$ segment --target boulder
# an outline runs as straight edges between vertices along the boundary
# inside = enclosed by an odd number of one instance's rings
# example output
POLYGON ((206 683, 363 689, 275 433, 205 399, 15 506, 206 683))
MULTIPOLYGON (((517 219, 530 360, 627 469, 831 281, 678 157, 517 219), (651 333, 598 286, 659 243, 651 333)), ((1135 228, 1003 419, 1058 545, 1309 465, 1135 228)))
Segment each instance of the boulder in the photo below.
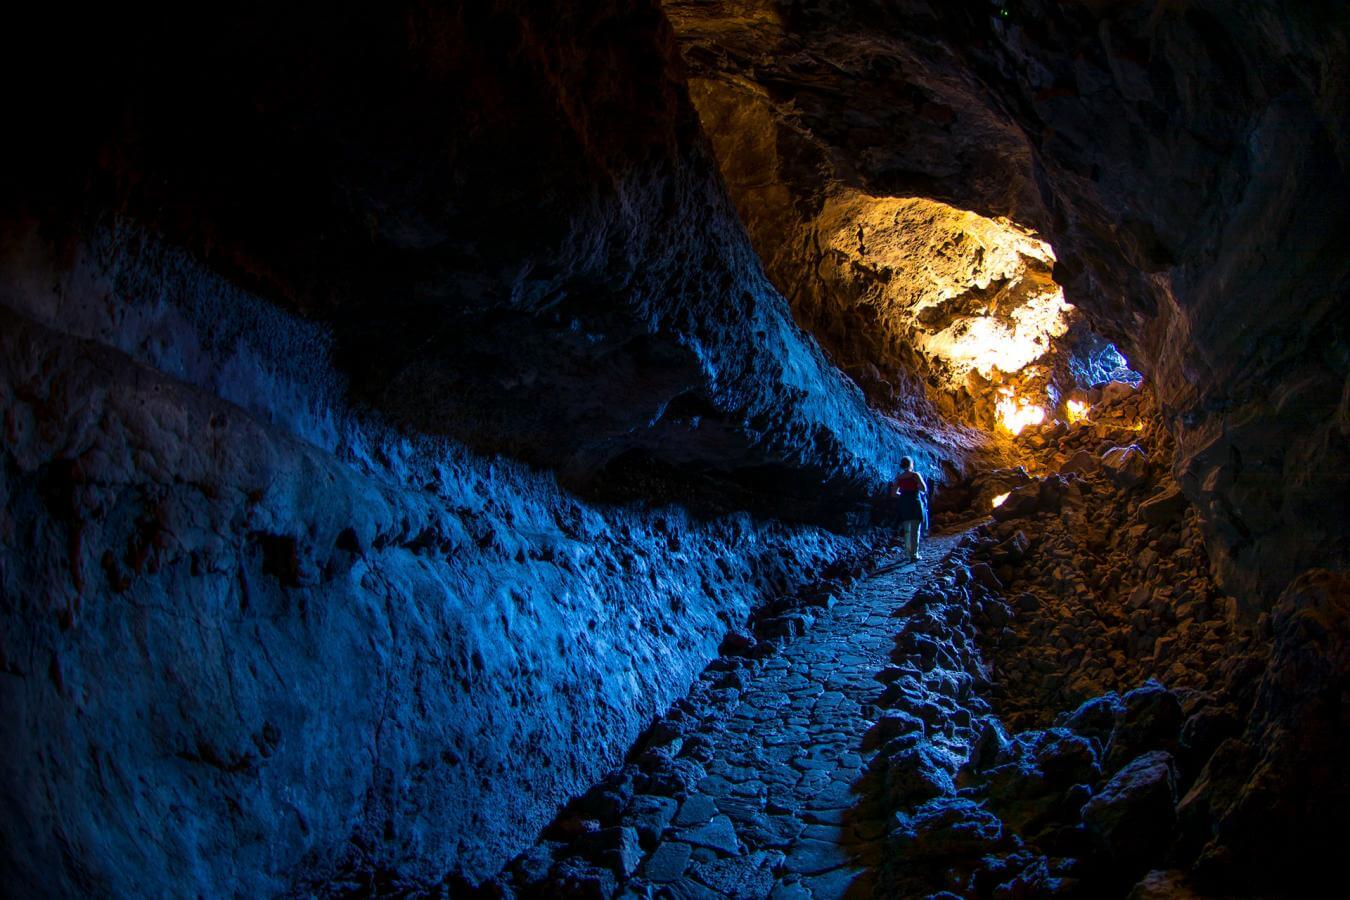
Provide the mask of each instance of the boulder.
POLYGON ((996 520, 1001 522, 1032 515, 1040 511, 1041 507, 1039 482, 1032 482, 1009 492, 1003 503, 992 509, 991 514, 996 520))
POLYGON ((1022 561, 1030 547, 1030 542, 1024 531, 1018 530, 1011 537, 994 547, 991 551, 991 561, 996 566, 1007 564, 1016 564, 1022 561))
POLYGON ((608 869, 623 877, 628 877, 635 872, 643 856, 636 830, 632 827, 618 826, 579 835, 573 842, 571 848, 574 853, 601 867, 608 869))
POLYGON ((1100 403, 1104 405, 1110 405, 1132 397, 1136 391, 1136 387, 1128 382, 1118 381, 1113 381, 1106 384, 1102 389, 1100 403))
POLYGON ((1037 742, 1030 757, 1052 785, 1062 788, 1078 783, 1094 783, 1100 776, 1098 754, 1089 739, 1063 728, 1046 729, 1043 739, 1037 742))
POLYGON ((928 743, 921 743, 905 749, 889 758, 886 770, 885 780, 888 797, 894 807, 901 808, 936 797, 955 793, 955 787, 951 773, 948 769, 950 761, 946 756, 928 743))
POLYGON ((1166 527, 1179 520, 1182 514, 1189 504, 1188 500, 1178 487, 1174 485, 1163 489, 1140 505, 1137 514, 1140 521, 1153 526, 1166 527))
POLYGON ((1179 757, 1182 763, 1183 772, 1193 776, 1224 740, 1241 734, 1243 722, 1233 704, 1203 705, 1184 722, 1180 734, 1180 748, 1179 757))
POLYGON ((676 814, 678 803, 672 798, 644 794, 635 797, 624 816, 624 823, 635 831, 641 844, 649 847, 655 845, 676 814))
POLYGON ((1003 835, 1002 822, 992 813, 968 798, 944 797, 929 801, 911 812, 897 812, 894 827, 890 836, 894 852, 909 859, 926 859, 977 858, 997 846, 1003 835))
POLYGON ((971 573, 975 581, 989 590, 997 592, 1002 590, 1004 586, 998 577, 989 565, 984 563, 977 563, 971 567, 971 573))
POLYGON ((1123 698, 1125 709, 1112 732, 1106 763, 1109 770, 1149 750, 1164 750, 1171 752, 1176 750, 1184 715, 1179 697, 1155 680, 1151 679, 1143 685, 1125 694, 1123 698))
POLYGON ((885 711, 877 720, 874 726, 869 730, 878 744, 883 744, 904 734, 917 733, 921 735, 924 731, 924 722, 916 716, 902 710, 891 709, 885 711))
POLYGON ((1098 794, 1085 804, 1082 811, 1083 822, 1113 863, 1121 869, 1144 869, 1151 863, 1160 862, 1170 842, 1176 818, 1175 775, 1172 755, 1161 751, 1153 751, 1138 757, 1116 772, 1098 794))
POLYGON ((1069 492, 1069 484, 1062 475, 1052 475, 1041 481, 1039 486, 1038 501, 1040 511, 1054 513, 1060 511, 1069 492))
POLYGON ((1101 460, 1103 468, 1114 483, 1121 488, 1132 488, 1145 481, 1149 474, 1149 465, 1146 454, 1136 444, 1122 447, 1112 447, 1102 455, 1101 460))
POLYGON ((1060 474, 1092 475, 1102 470, 1102 461, 1100 456, 1088 450, 1079 450, 1070 457, 1060 468, 1060 474))
POLYGON ((1125 705, 1115 691, 1084 701, 1078 708, 1057 718, 1056 723, 1096 742, 1099 750, 1105 748, 1118 721, 1125 715, 1125 705))
POLYGON ((997 718, 990 716, 981 718, 976 727, 977 737, 972 747, 967 767, 972 771, 978 771, 993 766, 1008 748, 1010 743, 1007 733, 997 718))

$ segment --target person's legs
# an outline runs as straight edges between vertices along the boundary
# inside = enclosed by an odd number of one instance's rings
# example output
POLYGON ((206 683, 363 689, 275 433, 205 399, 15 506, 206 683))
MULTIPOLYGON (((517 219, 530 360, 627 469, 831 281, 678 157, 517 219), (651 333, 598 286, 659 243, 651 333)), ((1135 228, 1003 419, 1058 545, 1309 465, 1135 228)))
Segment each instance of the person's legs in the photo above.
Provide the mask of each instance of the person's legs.
POLYGON ((908 558, 912 560, 916 558, 917 553, 918 537, 920 522, 916 520, 907 520, 903 524, 906 551, 908 558))

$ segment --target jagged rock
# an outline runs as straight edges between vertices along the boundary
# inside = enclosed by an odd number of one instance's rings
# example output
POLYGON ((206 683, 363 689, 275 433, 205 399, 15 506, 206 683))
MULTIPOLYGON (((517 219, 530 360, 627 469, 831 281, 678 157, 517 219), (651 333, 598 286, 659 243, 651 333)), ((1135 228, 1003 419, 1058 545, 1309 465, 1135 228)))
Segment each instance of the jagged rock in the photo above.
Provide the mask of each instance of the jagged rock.
POLYGON ((1181 805, 1180 812, 1190 846, 1206 841, 1194 868, 1197 884, 1209 890, 1237 891, 1310 890, 1339 871, 1336 860, 1343 834, 1350 833, 1350 783, 1336 775, 1350 751, 1350 718, 1342 698, 1350 694, 1350 575, 1317 570, 1300 575, 1285 591, 1273 613, 1274 648, 1241 740, 1230 739, 1220 744, 1181 805))
POLYGON ((1055 513, 1059 512, 1070 493, 1070 484, 1061 475, 1051 475, 1041 481, 1039 487, 1038 503, 1040 511, 1044 512, 1055 513))
POLYGON ((548 887, 549 893, 553 896, 573 898, 580 900, 608 900, 613 897, 617 890, 618 884, 614 871, 609 868, 591 865, 578 858, 568 858, 560 861, 553 867, 549 877, 552 883, 548 887))
POLYGON ((1160 861, 1172 838, 1176 798, 1174 764, 1170 754, 1153 750, 1133 760, 1114 774, 1102 789, 1082 809, 1083 822, 1109 854, 1115 865, 1127 869, 1143 868, 1152 862, 1160 861))
POLYGON ((900 710, 891 709, 884 712, 877 720, 872 729, 880 742, 885 743, 903 734, 916 733, 922 734, 924 730, 924 724, 923 720, 907 712, 900 710))
POLYGON ((726 634, 719 648, 719 652, 725 655, 740 656, 752 656, 758 642, 753 635, 743 630, 733 629, 726 634))
POLYGON ((1154 495, 1139 506, 1137 515, 1141 521, 1154 526, 1165 527, 1177 521, 1190 503, 1178 487, 1171 486, 1154 495))
POLYGON ((1086 798, 1079 795, 1077 786, 1095 782, 1100 774, 1095 751, 1087 739, 1063 729, 1051 729, 1043 732, 1025 732, 1017 735, 1000 755, 1001 764, 982 774, 989 787, 988 804, 1013 831, 1028 836, 1041 832, 1057 823, 1071 824, 1076 821, 1078 812, 1086 798))
POLYGON ((1180 748, 1179 757, 1183 763, 1183 771, 1193 776, 1224 740, 1237 736, 1242 732, 1243 723, 1234 705, 1230 704, 1206 705, 1186 719, 1180 733, 1180 748))
POLYGON ((997 628, 1007 625, 1013 618, 1012 610, 1007 604, 997 600, 988 600, 979 605, 980 624, 997 628))
POLYGON ((949 767, 951 763, 950 758, 926 742, 909 747, 887 758, 885 772, 885 784, 888 799, 895 808, 905 808, 915 803, 955 793, 955 786, 949 767))
POLYGON ((1065 729, 1052 728, 1046 730, 1030 752, 1028 757, 1045 775, 1048 783, 1062 788, 1073 784, 1094 783, 1100 775, 1097 752, 1087 738, 1065 729))
POLYGON ((1011 491, 1001 504, 993 509, 991 513, 996 520, 1002 522, 1033 515, 1041 510, 1040 482, 1034 482, 1011 491))
POLYGON ((571 844, 572 851, 597 865, 611 870, 621 877, 627 877, 635 872, 643 857, 637 832, 633 827, 612 827, 580 835, 571 844))
POLYGON ((1078 708, 1057 718, 1056 722, 1094 741, 1100 753, 1105 749, 1116 726, 1123 716, 1126 708, 1118 695, 1113 692, 1083 702, 1078 708))
POLYGON ((682 877, 690 860, 692 849, 689 844, 676 841, 667 841, 661 843, 646 860, 643 870, 643 875, 647 880, 657 883, 673 882, 682 877))
POLYGON ((1104 405, 1115 404, 1131 397, 1136 392, 1136 387, 1126 382, 1113 381, 1103 387, 1098 402, 1104 405))
POLYGON ((1101 458, 1103 468, 1116 485, 1126 488, 1136 487, 1147 479, 1149 472, 1149 464, 1145 454, 1136 444, 1123 447, 1114 447, 1106 451, 1101 458))
POLYGON ((972 746, 967 765, 976 772, 995 766, 1005 755, 1010 743, 1008 735, 1000 722, 995 717, 982 717, 976 728, 977 737, 972 746))
MULTIPOLYGON (((1178 804, 1179 845, 1183 858, 1192 862, 1215 836, 1219 821, 1236 800, 1250 773, 1256 753, 1250 745, 1238 738, 1228 738, 1220 743, 1205 763, 1190 789, 1178 804)), ((1222 881, 1223 872, 1211 872, 1210 881, 1222 881)))
POLYGON ((1079 450, 1070 457, 1060 468, 1061 474, 1072 474, 1089 475, 1094 474, 1102 469, 1102 461, 1100 455, 1088 450, 1079 450))
POLYGON ((1149 680, 1146 684, 1126 693, 1122 699, 1125 708, 1111 733, 1106 764, 1109 770, 1121 765, 1148 750, 1164 750, 1170 753, 1176 750, 1183 721, 1182 706, 1175 693, 1168 690, 1155 680, 1149 680))
POLYGON ((999 591, 1003 589, 1003 584, 990 566, 983 563, 978 563, 970 567, 971 574, 975 581, 990 591, 999 591))
POLYGON ((1007 563, 1015 564, 1020 562, 1027 552, 1030 542, 1024 531, 1018 530, 1009 538, 996 546, 990 551, 992 563, 997 566, 1007 563))
POLYGON ((739 844, 733 824, 726 815, 716 815, 707 824, 677 832, 678 839, 693 846, 704 847, 729 855, 737 853, 739 844))
POLYGON ((653 847, 675 815, 679 805, 673 798, 651 795, 637 795, 629 806, 624 816, 624 823, 635 830, 643 847, 653 847))
POLYGON ((805 613, 791 613, 784 615, 765 618, 758 621, 755 626, 757 634, 762 638, 784 638, 797 637, 805 633, 814 621, 814 617, 805 613))
POLYGON ((941 797, 927 802, 908 812, 897 813, 890 836, 893 852, 907 859, 922 860, 938 860, 956 857, 976 858, 996 846, 1003 837, 1003 828, 999 818, 977 803, 965 798, 941 797))

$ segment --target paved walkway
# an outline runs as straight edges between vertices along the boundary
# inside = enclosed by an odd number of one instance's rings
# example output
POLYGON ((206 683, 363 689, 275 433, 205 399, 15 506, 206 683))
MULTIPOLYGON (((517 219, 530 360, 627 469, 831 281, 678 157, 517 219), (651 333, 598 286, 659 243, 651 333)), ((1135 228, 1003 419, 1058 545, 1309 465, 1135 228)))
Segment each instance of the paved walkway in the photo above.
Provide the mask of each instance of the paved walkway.
POLYGON ((857 805, 857 787, 877 750, 865 739, 882 686, 875 677, 888 663, 898 625, 894 618, 919 587, 927 583, 962 535, 937 536, 926 544, 921 562, 901 565, 897 554, 845 592, 831 610, 819 612, 815 625, 806 634, 788 641, 780 652, 747 669, 736 700, 699 711, 699 725, 683 742, 702 744, 706 776, 683 802, 638 872, 627 896, 821 898, 871 895, 867 870, 874 862, 888 825, 883 813, 857 805))

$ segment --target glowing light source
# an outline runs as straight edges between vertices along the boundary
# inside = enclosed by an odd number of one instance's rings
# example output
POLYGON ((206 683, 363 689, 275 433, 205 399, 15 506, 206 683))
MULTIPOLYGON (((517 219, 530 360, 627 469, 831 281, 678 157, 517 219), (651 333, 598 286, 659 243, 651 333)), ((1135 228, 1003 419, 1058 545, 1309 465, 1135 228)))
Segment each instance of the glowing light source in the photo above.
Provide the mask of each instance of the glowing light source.
POLYGON ((997 508, 1001 506, 1008 497, 1010 493, 1004 493, 994 497, 991 504, 991 508, 997 508))
POLYGON ((1003 218, 990 218, 925 198, 877 197, 857 192, 841 192, 827 203, 819 218, 820 233, 842 263, 827 276, 846 280, 866 302, 884 330, 936 363, 934 374, 955 391, 966 389, 968 375, 975 371, 986 381, 1002 382, 998 373, 1012 374, 1041 359, 1068 330, 1076 313, 1052 275, 1056 260, 1053 247, 1029 229, 1003 218))
POLYGON ((955 373, 963 374, 973 369, 986 378, 993 378, 997 370, 1006 373, 1018 372, 1041 357, 1050 349, 1051 341, 1067 332, 1071 306, 1065 302, 1063 291, 1056 287, 1033 296, 1006 315, 986 315, 975 317, 959 317, 949 326, 934 334, 919 333, 918 340, 925 353, 946 360, 955 373))
POLYGON ((1043 422, 1046 414, 1044 408, 1033 403, 1027 397, 1018 397, 1012 387, 1005 386, 999 389, 1000 398, 996 404, 996 410, 999 420, 999 424, 1015 436, 1029 425, 1037 425, 1043 422))
POLYGON ((1089 407, 1087 403, 1076 400, 1069 400, 1066 404, 1066 416, 1069 423, 1071 424, 1087 418, 1089 407))

